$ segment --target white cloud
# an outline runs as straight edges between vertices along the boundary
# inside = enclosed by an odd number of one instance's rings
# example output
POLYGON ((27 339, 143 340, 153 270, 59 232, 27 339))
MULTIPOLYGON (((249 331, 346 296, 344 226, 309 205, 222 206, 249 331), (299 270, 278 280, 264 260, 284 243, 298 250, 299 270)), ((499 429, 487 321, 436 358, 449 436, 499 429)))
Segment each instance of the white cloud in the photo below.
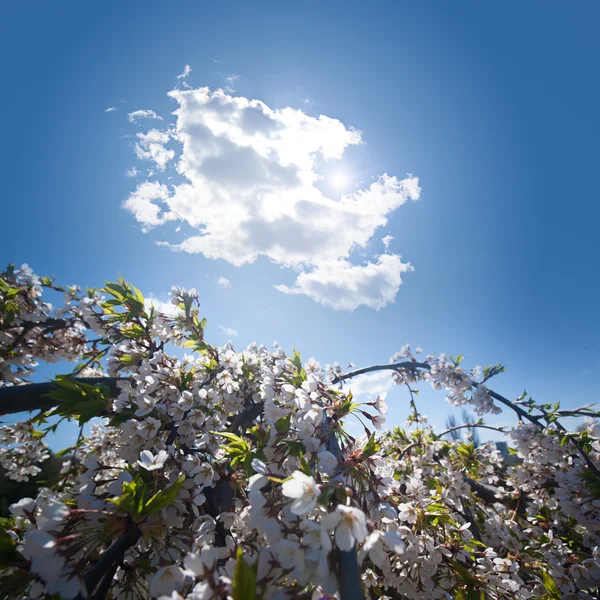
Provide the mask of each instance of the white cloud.
POLYGON ((169 95, 178 102, 175 130, 166 132, 153 129, 139 135, 135 150, 139 158, 153 160, 161 171, 176 155, 164 147, 170 140, 178 145, 177 169, 184 182, 170 187, 146 187, 150 182, 141 183, 124 204, 146 231, 173 219, 184 222, 197 231, 175 243, 160 242, 176 250, 202 254, 208 258, 225 260, 238 267, 262 256, 283 266, 301 270, 294 287, 277 286, 282 292, 306 294, 325 304, 349 310, 361 305, 380 308, 393 300, 401 282, 400 273, 406 270, 399 257, 381 256, 377 262, 364 266, 353 266, 347 259, 353 250, 366 247, 378 228, 385 226, 391 213, 409 200, 417 200, 421 194, 418 179, 410 175, 402 180, 386 174, 376 177, 368 187, 340 197, 329 197, 317 187, 322 176, 318 165, 342 159, 346 148, 362 143, 361 133, 328 116, 313 117, 293 108, 272 109, 260 101, 232 95, 224 91, 202 88, 171 91, 169 95), (336 298, 341 291, 348 298, 336 298))
POLYGON ((232 337, 237 335, 238 331, 231 328, 220 325, 219 327, 227 336, 231 336, 232 337))
POLYGON ((165 144, 169 142, 170 137, 168 133, 156 129, 152 129, 145 133, 138 133, 137 136, 139 140, 134 147, 137 157, 141 159, 151 160, 155 162, 159 170, 164 170, 168 162, 173 159, 175 155, 174 150, 165 148, 165 144))
POLYGON ((217 286, 218 285, 223 288, 231 288, 231 282, 227 278, 220 276, 216 279, 217 286))
POLYGON ((177 79, 183 79, 187 78, 190 73, 192 72, 192 67, 188 64, 186 64, 182 73, 176 76, 177 79))
POLYGON ((148 312, 153 305, 155 310, 156 311, 170 315, 176 314, 177 310, 176 306, 169 301, 163 301, 158 299, 151 295, 145 296, 145 307, 148 312))
POLYGON ((227 82, 226 91, 233 93, 236 91, 233 86, 234 82, 238 80, 239 80, 240 76, 237 74, 230 74, 225 77, 225 81, 227 82))
POLYGON ((130 169, 126 171, 127 178, 128 177, 136 177, 139 173, 140 175, 140 172, 135 166, 130 169))
POLYGON ((143 225, 143 229, 146 230, 151 227, 162 224, 164 220, 160 213, 160 207, 153 202, 157 200, 164 202, 169 198, 169 191, 166 186, 157 182, 150 182, 146 181, 138 185, 136 189, 123 204, 124 208, 133 213, 136 219, 143 225))
POLYGON ((112 112, 117 110, 115 106, 112 106, 108 108, 104 111, 107 113, 112 112))
POLYGON ((381 241, 383 242, 385 250, 387 251, 389 247, 390 242, 394 239, 393 236, 389 235, 387 235, 383 237, 381 241))
POLYGON ((401 274, 412 269, 409 263, 402 263, 400 255, 382 254, 376 263, 369 263, 363 266, 353 265, 345 259, 317 266, 313 271, 300 273, 292 287, 281 285, 274 286, 280 291, 287 294, 299 294, 308 296, 317 302, 337 310, 352 311, 361 306, 366 306, 378 310, 393 302, 402 282, 401 274))
POLYGON ((390 390, 395 384, 391 371, 380 371, 370 374, 360 375, 351 379, 349 382, 345 383, 345 390, 351 390, 354 397, 359 398, 362 400, 369 401, 379 394, 390 390))
POLYGON ((128 118, 131 123, 136 123, 140 120, 144 119, 148 119, 163 120, 161 116, 157 115, 153 110, 147 110, 143 109, 141 110, 137 110, 128 114, 128 118))

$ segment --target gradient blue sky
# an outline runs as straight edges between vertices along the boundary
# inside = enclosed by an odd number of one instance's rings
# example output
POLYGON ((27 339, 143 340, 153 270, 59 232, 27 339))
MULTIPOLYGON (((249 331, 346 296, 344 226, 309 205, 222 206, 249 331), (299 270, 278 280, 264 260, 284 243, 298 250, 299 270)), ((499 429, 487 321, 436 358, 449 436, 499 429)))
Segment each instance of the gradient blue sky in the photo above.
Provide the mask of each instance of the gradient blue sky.
MULTIPOLYGON (((102 2, 59 2, 4 2, 0 8, 0 52, 3 81, 3 217, 0 257, 4 262, 27 262, 40 274, 55 274, 60 282, 95 286, 121 273, 145 292, 164 299, 173 284, 198 288, 209 326, 207 336, 218 345, 228 338, 218 325, 235 329, 234 345, 240 349, 251 341, 279 343, 325 362, 383 363, 406 342, 434 353, 465 354, 467 365, 503 362, 509 371, 495 380, 496 390, 512 398, 526 389, 537 399, 571 405, 597 401, 600 359, 598 194, 597 190, 600 89, 597 72, 600 43, 597 33, 600 5, 596 2, 304 2, 300 3, 102 2), (348 164, 361 175, 413 173, 420 178, 421 200, 400 207, 373 240, 375 246, 386 233, 395 237, 390 247, 413 265, 415 271, 407 274, 394 303, 379 311, 362 307, 353 312, 334 311, 303 296, 280 294, 273 285, 293 282, 294 274, 262 258, 244 267, 157 247, 121 206, 136 185, 124 172, 136 163, 130 136, 139 130, 127 122, 126 113, 147 108, 166 116, 177 107, 167 95, 185 64, 191 65, 190 86, 225 87, 227 74, 237 73, 236 94, 261 100, 272 108, 295 107, 313 116, 324 114, 363 131, 363 145, 348 152, 348 164), (227 291, 213 284, 218 275, 232 281, 227 291)), ((451 408, 428 392, 423 398, 424 412, 440 425, 451 408)), ((402 423, 407 407, 406 397, 397 389, 391 395, 390 423, 402 423)))

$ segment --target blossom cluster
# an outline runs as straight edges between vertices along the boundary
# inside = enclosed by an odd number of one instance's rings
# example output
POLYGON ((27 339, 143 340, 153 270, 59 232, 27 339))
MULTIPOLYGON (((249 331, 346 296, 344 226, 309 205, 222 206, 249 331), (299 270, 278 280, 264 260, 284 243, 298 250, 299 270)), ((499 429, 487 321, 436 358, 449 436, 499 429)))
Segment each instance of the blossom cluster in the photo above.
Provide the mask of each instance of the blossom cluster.
POLYGON ((595 598, 600 586, 600 441, 587 430, 568 432, 560 423, 560 407, 511 402, 488 389, 489 379, 502 371, 501 366, 464 370, 461 357, 424 356, 405 347, 386 364, 371 368, 390 370, 397 382, 407 388, 415 415, 409 427, 385 429, 387 407, 385 393, 365 403, 352 396, 352 377, 364 369, 344 374, 338 365, 323 367, 315 360, 254 344, 237 352, 230 343, 216 348, 206 342, 196 292, 173 289, 174 316, 147 307, 139 290, 122 280, 98 290, 64 289, 24 268, 1 274, 0 296, 0 407, 11 413, 11 394, 26 390, 36 362, 60 357, 78 363, 69 377, 61 377, 28 406, 38 410, 28 421, 0 428, 0 461, 8 477, 22 481, 37 474, 37 464, 49 455, 43 439, 59 419, 77 419, 82 429, 76 445, 67 451, 59 479, 40 488, 38 496, 10 505, 10 517, 0 520, 0 590, 6 598, 219 599, 424 598, 595 598), (425 384, 444 391, 451 405, 470 404, 479 415, 513 408, 519 418, 508 432, 515 460, 508 463, 494 443, 480 445, 436 433, 419 414, 413 397, 416 386, 425 384), (64 295, 64 307, 55 310, 42 299, 43 289, 64 295), (364 425, 364 435, 355 438, 348 431, 347 422, 357 419, 364 425), (83 436, 83 425, 92 420, 91 433, 83 436))

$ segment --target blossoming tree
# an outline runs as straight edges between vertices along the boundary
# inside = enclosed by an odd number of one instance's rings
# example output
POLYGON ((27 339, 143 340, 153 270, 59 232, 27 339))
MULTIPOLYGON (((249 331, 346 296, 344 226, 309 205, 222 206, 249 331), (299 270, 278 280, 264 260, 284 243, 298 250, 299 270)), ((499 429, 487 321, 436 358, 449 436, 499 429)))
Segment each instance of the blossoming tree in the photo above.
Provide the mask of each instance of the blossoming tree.
MULTIPOLYGON (((0 594, 1 598, 131 599, 136 598, 203 599, 434 598, 476 599, 491 598, 597 598, 600 582, 600 444, 590 427, 572 433, 561 424, 565 417, 597 417, 592 409, 563 410, 557 405, 538 404, 525 396, 511 401, 491 390, 488 383, 503 367, 464 369, 461 357, 425 356, 406 347, 387 363, 344 373, 338 365, 322 367, 315 361, 253 345, 238 353, 230 344, 215 348, 206 341, 196 292, 173 289, 173 315, 158 313, 135 287, 121 279, 97 290, 62 287, 26 267, 10 267, 0 275, 0 414, 30 411, 30 419, 0 428, 0 461, 10 478, 23 481, 39 473, 39 464, 50 456, 43 439, 65 419, 77 420, 81 430, 75 445, 65 450, 61 477, 41 488, 38 498, 24 498, 10 506, 10 518, 0 520, 0 594), (516 458, 509 467, 493 443, 476 446, 435 432, 417 410, 416 393, 423 383, 444 391, 452 406, 469 404, 480 415, 506 410, 516 418, 506 430, 516 458), (386 369, 407 392, 408 426, 381 432, 387 409, 384 395, 361 405, 351 394, 353 376, 386 369), (72 361, 78 365, 49 382, 31 383, 38 362, 72 361), (354 415, 363 423, 364 436, 356 440, 344 426, 354 415), (63 296, 62 307, 54 308, 47 300, 63 296), (91 432, 84 436, 84 425, 94 418, 91 432)), ((461 427, 495 428, 481 420, 461 427)))

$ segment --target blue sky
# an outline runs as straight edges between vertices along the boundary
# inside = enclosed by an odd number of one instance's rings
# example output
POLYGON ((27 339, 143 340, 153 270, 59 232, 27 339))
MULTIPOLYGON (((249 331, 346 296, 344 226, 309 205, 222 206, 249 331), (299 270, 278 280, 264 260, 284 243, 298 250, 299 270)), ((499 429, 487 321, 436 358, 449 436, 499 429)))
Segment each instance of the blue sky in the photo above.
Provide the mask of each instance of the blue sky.
MULTIPOLYGON (((599 43, 596 28, 600 11, 597 2, 425 2, 236 3, 162 2, 40 2, 4 2, 0 8, 0 42, 4 93, 0 98, 4 118, 2 156, 5 201, 0 256, 4 262, 27 262, 40 274, 55 274, 60 282, 97 286, 121 273, 149 295, 165 300, 172 284, 197 288, 209 323, 208 338, 219 345, 229 337, 219 326, 237 330, 232 340, 239 350, 252 341, 279 344, 325 362, 383 363, 406 342, 434 353, 464 354, 468 365, 502 362, 509 370, 495 381, 496 390, 512 398, 527 389, 536 399, 573 405, 597 401, 600 368, 599 257, 597 172, 600 93, 596 74, 599 43), (321 191, 334 199, 370 185, 375 175, 418 176, 422 195, 392 210, 363 247, 352 251, 348 260, 357 267, 377 260, 384 250, 381 237, 392 235, 388 252, 412 263, 394 300, 378 311, 364 305, 351 312, 334 310, 306 296, 283 294, 274 285, 292 286, 300 271, 316 269, 316 262, 290 269, 265 256, 238 267, 224 259, 173 251, 154 241, 179 241, 194 228, 171 220, 145 233, 132 214, 121 207, 153 164, 135 157, 136 134, 175 124, 176 100, 166 94, 185 82, 192 88, 236 88, 231 97, 261 100, 273 112, 292 107, 313 118, 323 114, 361 132, 362 144, 345 147, 342 160, 318 158, 321 191), (140 109, 152 110, 165 119, 130 123, 127 114, 140 109), (187 63, 193 69, 186 79, 176 79, 187 63), (232 282, 226 289, 215 283, 220 276, 232 282), (144 176, 125 176, 134 165, 144 176)), ((173 170, 182 147, 172 139, 164 146, 177 152, 166 171, 148 178, 170 188, 186 179, 173 170)), ((440 397, 426 392, 424 412, 440 426, 451 408, 440 397)), ((390 423, 402 423, 408 399, 397 389, 390 394, 390 423)), ((232 179, 240 175, 239 163, 231 161, 232 179)))

